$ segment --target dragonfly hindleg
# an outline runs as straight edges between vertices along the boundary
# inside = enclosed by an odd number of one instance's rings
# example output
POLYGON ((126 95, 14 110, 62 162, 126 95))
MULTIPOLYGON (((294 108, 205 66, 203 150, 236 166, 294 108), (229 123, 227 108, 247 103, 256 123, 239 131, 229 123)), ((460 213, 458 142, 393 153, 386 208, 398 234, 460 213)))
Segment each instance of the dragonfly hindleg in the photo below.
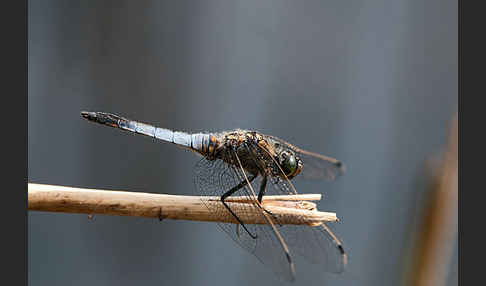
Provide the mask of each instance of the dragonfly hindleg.
POLYGON ((252 177, 248 179, 248 182, 246 179, 241 182, 237 185, 228 191, 224 193, 221 197, 221 201, 226 208, 233 216, 238 222, 253 239, 254 239, 258 238, 257 237, 256 233, 255 235, 251 234, 249 230, 247 229, 245 225, 237 215, 232 211, 230 207, 226 204, 225 199, 240 189, 244 187, 253 181, 257 176, 258 175, 253 175, 252 177))

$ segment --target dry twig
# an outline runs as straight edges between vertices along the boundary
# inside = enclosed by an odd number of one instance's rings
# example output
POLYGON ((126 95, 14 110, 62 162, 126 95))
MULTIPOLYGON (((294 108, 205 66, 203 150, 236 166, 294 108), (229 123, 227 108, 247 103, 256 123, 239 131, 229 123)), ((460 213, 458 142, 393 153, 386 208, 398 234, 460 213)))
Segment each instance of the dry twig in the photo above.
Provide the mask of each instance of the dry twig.
MULTIPOLYGON (((129 216, 135 216, 164 219, 174 219, 221 222, 236 223, 235 219, 227 212, 218 197, 181 196, 173 195, 91 189, 28 183, 28 210, 38 211, 93 214, 129 216), (211 212, 205 204, 212 204, 222 210, 211 212)), ((321 195, 311 194, 301 195, 273 196, 265 196, 262 203, 266 210, 270 211, 282 224, 298 224, 317 225, 323 222, 334 222, 338 220, 335 213, 317 211, 314 203, 308 202, 314 200, 320 200, 321 195)), ((262 215, 248 212, 248 208, 237 207, 249 203, 247 197, 230 197, 226 201, 239 217, 252 224, 262 224, 266 223, 262 215)))

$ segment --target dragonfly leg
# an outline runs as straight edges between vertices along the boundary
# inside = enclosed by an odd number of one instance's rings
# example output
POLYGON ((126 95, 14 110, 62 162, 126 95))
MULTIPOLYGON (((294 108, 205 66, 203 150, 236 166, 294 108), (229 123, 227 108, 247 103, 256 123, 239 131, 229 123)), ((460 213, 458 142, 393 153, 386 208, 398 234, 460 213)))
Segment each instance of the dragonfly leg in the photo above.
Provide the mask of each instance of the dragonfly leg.
POLYGON ((245 225, 237 215, 232 211, 230 207, 226 204, 225 199, 230 196, 238 190, 247 185, 248 185, 248 182, 252 182, 257 176, 258 175, 253 175, 252 177, 247 180, 245 180, 241 182, 237 185, 228 191, 224 193, 221 197, 221 201, 226 208, 233 216, 238 222, 253 239, 255 239, 258 237, 255 235, 251 234, 249 230, 247 229, 245 225))
MULTIPOLYGON (((262 202, 262 199, 264 195, 266 190, 267 180, 267 176, 263 176, 263 179, 261 183, 260 188, 258 195, 258 201, 261 205, 262 202)), ((278 221, 275 216, 274 214, 267 210, 263 207, 262 207, 264 211, 273 217, 274 221, 278 223, 278 221)))
POLYGON ((263 179, 261 183, 260 188, 258 195, 258 202, 261 204, 264 193, 265 195, 267 180, 267 176, 263 176, 263 179))

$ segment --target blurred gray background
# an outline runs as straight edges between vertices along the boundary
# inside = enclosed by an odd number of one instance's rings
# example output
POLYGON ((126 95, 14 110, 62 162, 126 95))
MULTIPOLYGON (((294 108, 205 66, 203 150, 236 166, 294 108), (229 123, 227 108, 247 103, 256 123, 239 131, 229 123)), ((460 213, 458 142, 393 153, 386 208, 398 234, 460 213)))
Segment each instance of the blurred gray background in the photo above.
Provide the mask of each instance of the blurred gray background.
MULTIPOLYGON (((87 122, 78 115, 81 110, 114 112, 129 118, 181 131, 215 131, 238 128, 254 129, 283 138, 303 148, 338 158, 346 164, 348 173, 334 182, 299 182, 295 185, 300 193, 324 193, 325 199, 318 205, 321 210, 337 212, 342 221, 332 227, 343 241, 349 256, 348 270, 340 275, 323 273, 317 266, 297 264, 297 285, 395 285, 401 281, 410 246, 411 233, 427 184, 427 160, 440 153, 446 143, 450 121, 457 108, 457 1, 422 0, 372 1, 38 1, 29 1, 28 178, 30 182, 83 187, 194 195, 193 168, 199 157, 174 146, 87 122)), ((28 278, 31 285, 280 285, 279 281, 252 256, 240 248, 214 224, 124 217, 96 216, 90 221, 86 215, 28 212, 28 278)), ((457 265, 452 266, 450 284, 457 285, 457 265)))

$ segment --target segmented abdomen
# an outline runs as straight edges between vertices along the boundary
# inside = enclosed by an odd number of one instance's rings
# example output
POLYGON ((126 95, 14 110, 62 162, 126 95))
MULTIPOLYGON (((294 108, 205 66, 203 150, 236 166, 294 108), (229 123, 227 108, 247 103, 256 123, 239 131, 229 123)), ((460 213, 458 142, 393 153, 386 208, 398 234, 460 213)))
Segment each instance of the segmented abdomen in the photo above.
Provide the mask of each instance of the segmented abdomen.
POLYGON ((117 115, 103 112, 83 112, 80 114, 85 118, 93 122, 117 128, 131 132, 148 136, 168 142, 173 143, 197 152, 207 157, 213 157, 219 144, 219 142, 214 135, 203 133, 198 133, 190 134, 185 132, 175 131, 169 129, 157 127, 147 124, 127 119, 117 115))

